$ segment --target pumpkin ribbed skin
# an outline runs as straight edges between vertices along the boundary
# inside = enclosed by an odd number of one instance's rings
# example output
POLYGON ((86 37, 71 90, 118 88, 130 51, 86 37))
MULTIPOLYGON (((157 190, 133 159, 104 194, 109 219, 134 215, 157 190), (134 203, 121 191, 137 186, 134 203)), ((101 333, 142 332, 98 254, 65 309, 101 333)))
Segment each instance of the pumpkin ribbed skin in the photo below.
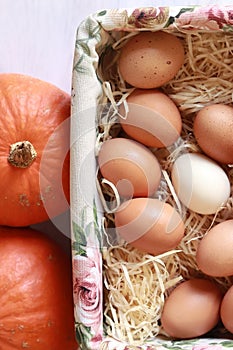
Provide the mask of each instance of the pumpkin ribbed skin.
MULTIPOLYGON (((69 191, 69 154, 68 150, 69 140, 70 96, 52 84, 26 75, 2 73, 0 77, 0 184, 0 225, 13 226, 27 226, 44 221, 63 212, 68 209, 69 191), (36 155, 31 164, 25 167, 18 167, 11 163, 8 158, 11 146, 18 142, 23 142, 25 146, 25 140, 34 146, 36 155)), ((19 160, 20 156, 11 156, 15 160, 19 160)))
POLYGON ((77 350, 78 346, 75 338, 73 308, 71 267, 70 259, 58 244, 43 234, 34 230, 27 228, 0 228, 0 340, 0 349, 9 350, 29 349, 36 350, 77 350))

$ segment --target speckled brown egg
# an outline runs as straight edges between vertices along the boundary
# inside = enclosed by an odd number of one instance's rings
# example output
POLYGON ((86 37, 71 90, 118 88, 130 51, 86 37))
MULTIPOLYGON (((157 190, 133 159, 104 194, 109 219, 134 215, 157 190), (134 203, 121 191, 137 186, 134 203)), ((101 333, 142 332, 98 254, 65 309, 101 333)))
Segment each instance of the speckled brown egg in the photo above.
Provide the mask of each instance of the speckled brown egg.
POLYGON ((120 105, 119 111, 122 116, 120 120, 121 125, 125 132, 131 137, 147 146, 156 148, 167 147, 173 144, 179 138, 182 127, 182 122, 179 110, 171 98, 167 95, 158 89, 136 89, 127 97, 127 104, 128 108, 127 115, 123 104, 120 105))
POLYGON ((129 84, 135 87, 140 88, 147 89, 159 87, 165 84, 175 76, 183 64, 185 55, 183 46, 181 40, 173 34, 162 31, 153 32, 149 31, 147 32, 142 32, 130 38, 122 48, 120 54, 118 63, 119 71, 123 79, 129 84))
POLYGON ((197 114, 195 119, 193 128, 195 137, 200 147, 208 156, 221 163, 226 164, 233 164, 233 109, 231 106, 222 104, 212 104, 201 109, 197 114))

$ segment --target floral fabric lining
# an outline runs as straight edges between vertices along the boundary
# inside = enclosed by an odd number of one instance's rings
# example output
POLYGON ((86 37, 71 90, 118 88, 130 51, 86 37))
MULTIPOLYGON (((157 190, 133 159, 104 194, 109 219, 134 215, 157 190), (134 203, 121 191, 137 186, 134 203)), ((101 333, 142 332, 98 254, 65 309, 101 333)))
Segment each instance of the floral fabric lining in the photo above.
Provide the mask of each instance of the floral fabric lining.
POLYGON ((159 339, 148 340, 147 344, 136 347, 118 341, 105 336, 103 320, 103 303, 104 303, 102 282, 102 234, 100 219, 101 207, 95 185, 95 180, 96 167, 94 150, 95 146, 95 117, 99 99, 102 93, 102 87, 96 73, 99 58, 98 53, 108 43, 109 37, 108 32, 114 31, 158 30, 164 28, 186 30, 190 31, 194 30, 223 31, 233 32, 233 6, 220 7, 216 6, 200 7, 192 6, 187 8, 175 7, 157 7, 129 9, 116 9, 104 10, 90 16, 80 24, 77 33, 73 66, 72 93, 71 144, 71 217, 72 239, 74 307, 76 334, 81 349, 90 350, 137 350, 161 350, 170 349, 177 350, 181 349, 200 350, 222 350, 226 348, 233 348, 233 341, 226 339, 197 339, 182 341, 170 341, 159 339))

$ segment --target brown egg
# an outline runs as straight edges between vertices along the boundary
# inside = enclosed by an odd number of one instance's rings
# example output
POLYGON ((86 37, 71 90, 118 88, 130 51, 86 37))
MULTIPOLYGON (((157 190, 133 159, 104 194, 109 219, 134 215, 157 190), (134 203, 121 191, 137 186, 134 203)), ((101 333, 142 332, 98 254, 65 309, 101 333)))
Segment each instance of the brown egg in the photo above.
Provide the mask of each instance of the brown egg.
POLYGON ((221 300, 222 300, 222 294, 218 286, 209 280, 199 279, 190 279, 178 285, 171 293, 165 301, 161 319, 162 326, 166 333, 172 337, 182 339, 198 337, 205 334, 217 325, 220 317, 219 313, 221 300))
POLYGON ((233 286, 231 286, 227 291, 223 298, 221 305, 220 314, 221 319, 223 324, 228 331, 232 333, 233 333, 233 316, 232 318, 233 312, 233 286))
MULTIPOLYGON (((128 111, 126 118, 120 118, 120 122, 125 132, 132 138, 142 143, 146 146, 160 148, 170 146, 179 138, 182 127, 182 122, 180 113, 174 102, 164 93, 156 89, 144 90, 146 89, 135 89, 129 96, 127 99, 128 111)), ((119 109, 120 114, 124 116, 125 112, 123 104, 122 104, 119 109)))
POLYGON ((195 137, 199 145, 203 151, 205 153, 210 157, 219 162, 225 164, 233 164, 233 109, 231 106, 222 104, 212 104, 201 109, 197 114, 195 119, 193 128, 195 137))
POLYGON ((207 234, 202 238, 198 245, 197 249, 196 258, 197 264, 200 270, 207 275, 216 277, 220 277, 229 276, 233 275, 233 219, 231 220, 227 220, 220 223, 211 228, 207 234))
POLYGON ((119 72, 124 80, 131 85, 138 88, 147 89, 159 87, 171 80, 177 73, 183 64, 184 60, 184 49, 180 40, 173 34, 161 31, 152 32, 147 30, 146 32, 142 32, 130 38, 122 48, 121 51, 118 63, 119 67, 119 72))
POLYGON ((102 176, 113 183, 121 196, 129 198, 141 196, 149 196, 156 192, 160 183, 161 175, 161 169, 158 161, 154 154, 146 147, 138 142, 128 139, 119 137, 114 139, 109 139, 102 144, 98 157, 98 162, 102 176))
POLYGON ((142 251, 155 255, 163 253, 177 247, 184 235, 184 225, 182 219, 176 210, 169 204, 154 198, 137 198, 124 202, 115 213, 115 223, 117 234, 132 246, 142 251))

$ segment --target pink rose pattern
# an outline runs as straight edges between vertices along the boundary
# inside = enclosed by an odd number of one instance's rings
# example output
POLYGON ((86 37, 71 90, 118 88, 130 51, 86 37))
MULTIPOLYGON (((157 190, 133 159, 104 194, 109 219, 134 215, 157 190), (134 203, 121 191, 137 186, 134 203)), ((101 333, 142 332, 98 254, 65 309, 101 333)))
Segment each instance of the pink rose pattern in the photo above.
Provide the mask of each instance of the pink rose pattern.
POLYGON ((186 29, 190 30, 195 29, 212 30, 233 29, 233 6, 217 7, 219 6, 210 6, 201 8, 203 7, 198 8, 192 12, 184 12, 177 16, 173 24, 178 28, 186 29))
MULTIPOLYGON (((85 255, 75 255, 73 258, 73 291, 76 316, 82 328, 85 327, 85 329, 89 334, 88 338, 90 349, 99 349, 99 344, 102 339, 102 292, 102 256, 99 248, 90 236, 87 237, 85 251, 85 255)), ((83 340, 77 339, 81 342, 83 340)))
POLYGON ((85 323, 85 325, 90 326, 94 331, 94 332, 98 331, 101 315, 100 305, 101 297, 102 292, 100 287, 102 282, 100 276, 99 261, 94 261, 91 256, 83 257, 85 256, 78 256, 73 259, 74 285, 74 302, 78 308, 78 312, 81 322, 85 323))

